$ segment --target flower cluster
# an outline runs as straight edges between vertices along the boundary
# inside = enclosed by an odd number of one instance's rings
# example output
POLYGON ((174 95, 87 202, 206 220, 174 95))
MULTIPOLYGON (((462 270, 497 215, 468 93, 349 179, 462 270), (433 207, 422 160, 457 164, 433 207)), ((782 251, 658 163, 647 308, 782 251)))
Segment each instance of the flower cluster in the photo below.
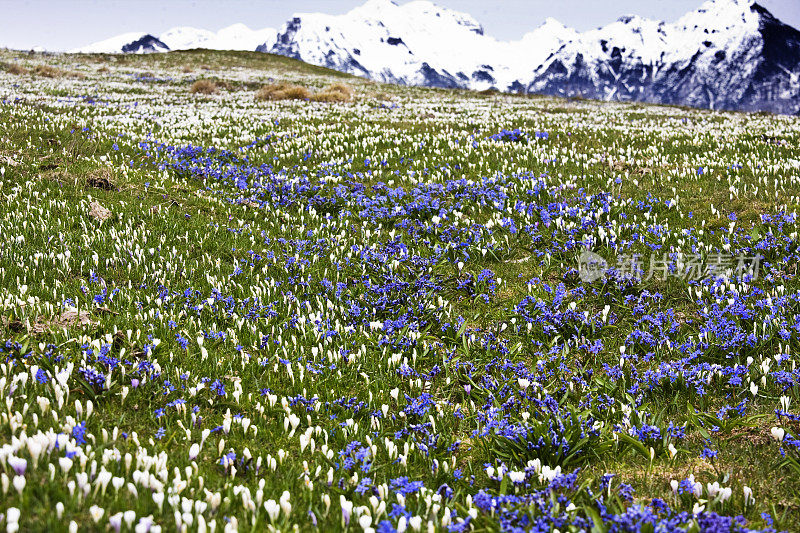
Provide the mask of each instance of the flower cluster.
MULTIPOLYGON (((800 119, 546 99, 497 100, 403 88, 357 83, 355 102, 255 101, 249 93, 251 81, 288 76, 283 65, 215 70, 228 89, 205 97, 185 91, 201 64, 211 70, 231 59, 223 53, 195 52, 175 55, 196 67, 179 68, 145 57, 120 60, 54 57, 47 61, 76 62, 84 77, 18 79, 0 68, 0 118, 9 128, 0 135, 0 233, 8 243, 0 253, 0 398, 0 523, 6 530, 221 531, 255 530, 452 531, 771 531, 792 526, 800 458, 797 405, 800 288, 796 164, 800 119), (609 257, 662 257, 667 272, 681 272, 690 261, 714 275, 639 280, 612 266, 599 278, 585 279, 575 267, 583 252, 609 257), (733 268, 707 268, 719 256, 760 258, 759 276, 733 268), (786 144, 762 144, 766 134, 786 136, 786 144)), ((335 81, 316 70, 290 74, 321 85, 335 81)), ((46 58, 19 56, 32 64, 46 58)))

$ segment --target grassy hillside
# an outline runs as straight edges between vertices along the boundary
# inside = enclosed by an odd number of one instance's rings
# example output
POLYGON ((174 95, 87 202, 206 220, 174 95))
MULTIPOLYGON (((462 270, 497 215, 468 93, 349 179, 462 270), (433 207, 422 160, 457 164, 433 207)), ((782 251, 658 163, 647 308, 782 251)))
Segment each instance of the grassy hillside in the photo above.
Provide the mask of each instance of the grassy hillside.
POLYGON ((800 346, 797 207, 800 200, 800 118, 652 106, 386 86, 267 54, 195 51, 143 56, 44 56, 0 51, 0 231, 4 244, 0 253, 0 392, 6 401, 0 417, 0 525, 10 531, 115 530, 160 531, 365 530, 705 531, 800 530, 797 350, 800 346), (354 95, 349 102, 256 99, 261 86, 284 82, 318 94, 333 83, 348 83, 354 95), (606 267, 592 271, 586 259, 606 261, 606 267))

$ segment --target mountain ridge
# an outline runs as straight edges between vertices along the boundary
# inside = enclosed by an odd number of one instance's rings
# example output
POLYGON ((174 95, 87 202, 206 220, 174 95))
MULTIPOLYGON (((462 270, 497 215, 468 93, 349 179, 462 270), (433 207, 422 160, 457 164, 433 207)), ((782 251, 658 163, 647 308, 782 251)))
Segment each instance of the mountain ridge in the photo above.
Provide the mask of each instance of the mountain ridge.
POLYGON ((439 87, 531 93, 571 97, 688 105, 696 107, 800 114, 800 31, 780 21, 755 0, 710 0, 671 23, 627 14, 600 28, 579 32, 549 18, 517 41, 500 41, 486 34, 481 24, 470 15, 421 0, 398 5, 390 0, 370 0, 344 14, 297 13, 279 29, 252 30, 241 24, 215 32, 177 27, 159 36, 142 35, 120 46, 121 37, 93 44, 78 51, 121 51, 124 46, 137 53, 193 48, 254 50, 282 55, 382 82, 439 87))

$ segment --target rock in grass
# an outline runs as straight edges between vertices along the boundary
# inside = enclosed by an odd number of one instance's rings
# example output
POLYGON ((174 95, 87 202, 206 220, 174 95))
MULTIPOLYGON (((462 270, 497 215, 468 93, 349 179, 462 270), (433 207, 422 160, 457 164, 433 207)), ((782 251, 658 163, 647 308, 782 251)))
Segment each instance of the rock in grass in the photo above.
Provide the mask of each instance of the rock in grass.
POLYGON ((96 201, 92 201, 90 205, 89 215, 94 218, 102 221, 111 218, 112 212, 108 209, 104 207, 96 201))

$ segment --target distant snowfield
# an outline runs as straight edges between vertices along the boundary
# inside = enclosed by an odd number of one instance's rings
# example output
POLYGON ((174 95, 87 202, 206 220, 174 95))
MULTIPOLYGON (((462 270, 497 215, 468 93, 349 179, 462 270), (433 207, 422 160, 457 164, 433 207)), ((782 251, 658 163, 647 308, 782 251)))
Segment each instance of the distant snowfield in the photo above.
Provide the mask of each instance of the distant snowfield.
MULTIPOLYGON (((244 24, 234 24, 216 32, 185 26, 171 28, 156 38, 166 45, 169 50, 184 50, 201 48, 219 50, 233 50, 254 51, 258 46, 274 42, 277 35, 277 30, 273 28, 266 28, 254 31, 244 24)), ((150 35, 146 32, 129 32, 124 34, 83 47, 70 50, 69 53, 122 53, 122 47, 150 35)), ((140 52, 154 52, 163 50, 152 50, 144 49, 140 52)))
POLYGON ((551 18, 517 41, 500 41, 485 34, 482 26, 471 16, 421 0, 398 5, 389 0, 370 0, 345 14, 301 13, 295 15, 278 30, 267 28, 255 31, 240 23, 215 32, 188 27, 176 27, 157 37, 143 33, 129 33, 74 50, 78 52, 142 53, 201 48, 224 50, 253 50, 278 54, 383 82, 440 87, 498 90, 605 99, 687 104, 701 107, 773 111, 792 114, 800 111, 800 32, 779 21, 753 0, 710 0, 672 24, 630 15, 598 29, 580 33, 551 18))
POLYGON ((158 38, 173 50, 182 50, 200 48, 219 50, 238 50, 253 51, 260 45, 267 43, 274 43, 278 31, 273 28, 266 28, 259 30, 252 30, 244 24, 235 24, 222 29, 215 33, 210 31, 188 27, 179 27, 168 30, 158 38))
POLYGON ((70 50, 69 53, 121 53, 124 46, 141 38, 147 34, 144 32, 129 32, 76 49, 70 50))

